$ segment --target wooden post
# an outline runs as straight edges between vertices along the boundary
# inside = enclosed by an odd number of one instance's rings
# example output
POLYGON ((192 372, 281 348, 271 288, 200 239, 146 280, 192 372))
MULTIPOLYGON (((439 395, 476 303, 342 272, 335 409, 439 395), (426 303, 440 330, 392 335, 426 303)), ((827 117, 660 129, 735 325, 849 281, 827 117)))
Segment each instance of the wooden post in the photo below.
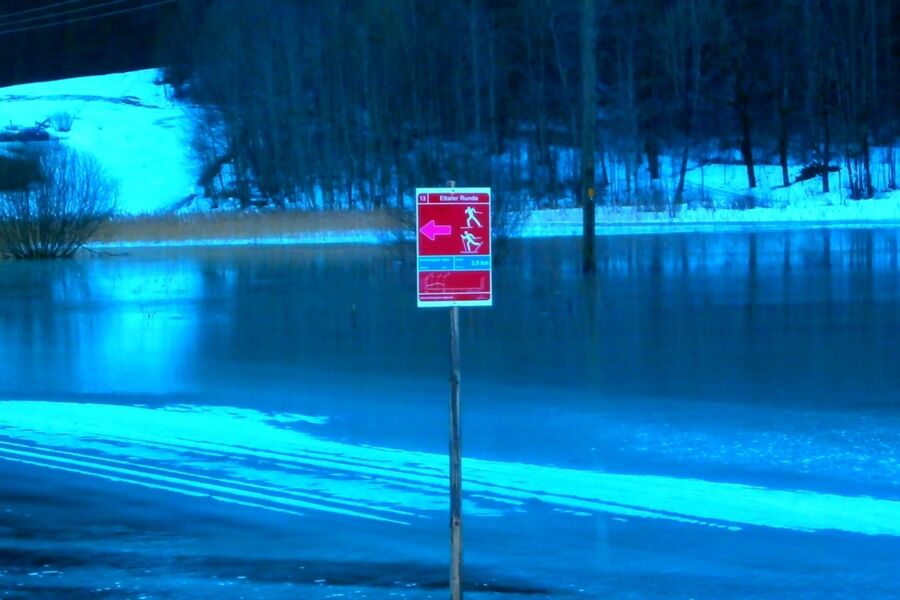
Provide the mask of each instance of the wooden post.
POLYGON ((581 18, 580 42, 581 46, 582 108, 581 196, 583 204, 582 271, 586 274, 596 273, 595 238, 595 228, 596 212, 594 196, 595 176, 595 161, 596 93, 596 45, 595 0, 582 0, 583 11, 581 18))
MULTIPOLYGON (((462 524, 460 414, 460 395, 459 391, 461 370, 460 365, 459 324, 459 307, 453 306, 450 310, 450 357, 451 361, 450 382, 450 423, 449 440, 450 462, 450 531, 451 551, 450 574, 450 592, 451 600, 462 600, 462 524)), ((449 188, 455 188, 455 180, 446 182, 449 188)))
POLYGON ((451 494, 450 515, 451 556, 450 577, 451 600, 462 600, 462 590, 462 522, 460 424, 460 397, 459 393, 460 377, 460 360, 458 307, 451 307, 450 312, 450 343, 451 363, 450 386, 450 490, 451 494))

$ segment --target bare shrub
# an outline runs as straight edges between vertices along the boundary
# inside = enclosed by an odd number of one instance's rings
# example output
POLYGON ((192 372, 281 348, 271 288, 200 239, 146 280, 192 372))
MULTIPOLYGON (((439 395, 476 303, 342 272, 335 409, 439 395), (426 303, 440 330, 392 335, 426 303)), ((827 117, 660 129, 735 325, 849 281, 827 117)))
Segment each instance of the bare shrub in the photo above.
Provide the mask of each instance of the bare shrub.
POLYGON ((43 178, 40 169, 39 161, 33 154, 28 152, 21 147, 13 147, 4 153, 0 152, 0 192, 23 191, 43 178))
POLYGON ((57 132, 67 132, 71 131, 75 118, 75 116, 72 112, 61 111, 52 115, 49 120, 57 132))
MULTIPOLYGON (((212 201, 212 208, 218 208, 220 200, 227 197, 227 191, 235 186, 229 166, 233 166, 236 156, 235 152, 230 149, 221 113, 213 108, 197 108, 192 113, 193 121, 191 145, 195 160, 202 166, 198 182, 203 187, 203 195, 212 201)), ((249 204, 248 197, 242 204, 249 204)))
POLYGON ((492 217, 493 251, 493 260, 497 263, 502 262, 510 252, 510 240, 519 236, 521 232, 532 213, 531 206, 526 195, 522 194, 502 193, 496 193, 493 197, 492 217))
POLYGON ((98 228, 112 215, 115 204, 116 187, 105 174, 97 159, 64 146, 38 151, 32 156, 38 163, 42 179, 29 185, 26 190, 0 192, 0 254, 17 258, 40 258, 69 257, 95 234, 98 228))

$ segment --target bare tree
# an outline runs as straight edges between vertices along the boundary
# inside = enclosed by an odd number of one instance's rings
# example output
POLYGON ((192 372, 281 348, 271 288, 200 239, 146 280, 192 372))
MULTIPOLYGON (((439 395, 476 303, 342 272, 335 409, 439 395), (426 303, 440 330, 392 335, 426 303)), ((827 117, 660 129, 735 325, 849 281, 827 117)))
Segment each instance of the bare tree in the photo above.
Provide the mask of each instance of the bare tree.
POLYGON ((769 60, 764 66, 770 97, 775 103, 777 149, 781 170, 782 184, 785 188, 791 184, 788 166, 791 135, 797 127, 795 122, 801 117, 800 110, 802 103, 802 91, 808 84, 810 78, 808 65, 810 49, 804 42, 805 31, 802 17, 803 13, 803 0, 786 0, 781 2, 761 34, 777 41, 771 47, 771 51, 762 54, 769 60))
POLYGON ((678 179, 673 204, 680 204, 683 200, 686 173, 691 147, 698 132, 697 122, 703 100, 709 97, 708 81, 710 59, 722 53, 711 48, 723 22, 720 4, 711 0, 676 0, 664 14, 660 34, 661 49, 665 56, 664 69, 669 80, 671 97, 674 107, 674 114, 683 140, 678 179))
POLYGON ((537 206, 557 207, 559 200, 572 198, 588 212, 587 189, 604 186, 606 159, 615 154, 625 164, 626 194, 635 193, 645 164, 656 204, 683 202, 687 169, 694 147, 735 147, 741 152, 750 188, 756 185, 757 163, 777 151, 784 185, 790 183, 789 161, 810 158, 823 176, 847 155, 856 187, 864 197, 874 190, 870 148, 895 145, 900 74, 897 50, 900 10, 891 0, 800 0, 737 2, 706 0, 473 0, 360 2, 356 0, 178 0, 188 36, 178 34, 177 49, 189 38, 197 45, 182 53, 193 63, 188 89, 197 103, 213 109, 220 141, 206 149, 210 174, 223 167, 224 179, 245 206, 263 202, 308 207, 392 209, 407 205, 413 185, 455 179, 493 188, 537 206), (672 155, 677 182, 666 197, 661 182, 672 155), (592 136, 594 160, 587 160, 584 135, 592 136), (597 163, 598 173, 585 172, 597 163))

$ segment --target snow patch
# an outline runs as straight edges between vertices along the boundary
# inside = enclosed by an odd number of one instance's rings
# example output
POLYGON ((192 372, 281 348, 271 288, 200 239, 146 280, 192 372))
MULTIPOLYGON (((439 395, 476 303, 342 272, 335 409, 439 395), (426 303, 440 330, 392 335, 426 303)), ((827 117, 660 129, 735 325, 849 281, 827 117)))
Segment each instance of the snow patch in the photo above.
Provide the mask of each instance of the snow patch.
POLYGON ((71 131, 54 133, 73 148, 93 155, 100 161, 107 173, 119 186, 118 212, 131 215, 151 213, 166 209, 192 193, 197 170, 189 151, 190 117, 186 108, 169 98, 165 86, 157 84, 160 74, 157 69, 20 85, 0 89, 0 126, 30 127, 63 112, 74 116, 71 131))
MULTIPOLYGON (((32 401, 0 401, 0 459, 44 468, 76 472, 128 484, 198 496, 258 509, 301 515, 312 510, 399 524, 444 516, 446 509, 447 460, 444 455, 390 448, 355 445, 327 439, 327 422, 320 417, 271 413, 233 407, 177 406, 154 409, 136 406, 32 401)), ((466 513, 477 518, 498 518, 525 510, 535 503, 578 517, 605 512, 620 518, 659 519, 736 531, 747 525, 811 532, 833 530, 870 535, 900 536, 900 502, 894 500, 762 487, 678 477, 605 472, 466 458, 466 513)))

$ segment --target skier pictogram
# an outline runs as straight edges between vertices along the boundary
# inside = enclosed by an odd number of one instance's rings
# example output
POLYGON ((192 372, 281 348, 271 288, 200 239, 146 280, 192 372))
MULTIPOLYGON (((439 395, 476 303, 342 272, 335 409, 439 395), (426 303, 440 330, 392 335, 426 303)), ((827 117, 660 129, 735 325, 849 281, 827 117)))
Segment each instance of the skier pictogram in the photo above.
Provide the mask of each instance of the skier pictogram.
POLYGON ((467 217, 466 225, 463 229, 473 229, 473 222, 475 227, 480 228, 484 227, 477 217, 477 215, 483 214, 476 210, 474 206, 467 206, 465 209, 465 213, 467 217))
POLYGON ((471 232, 467 231, 460 236, 463 243, 463 253, 468 254, 473 254, 477 252, 479 248, 484 244, 480 237, 474 236, 471 232))

